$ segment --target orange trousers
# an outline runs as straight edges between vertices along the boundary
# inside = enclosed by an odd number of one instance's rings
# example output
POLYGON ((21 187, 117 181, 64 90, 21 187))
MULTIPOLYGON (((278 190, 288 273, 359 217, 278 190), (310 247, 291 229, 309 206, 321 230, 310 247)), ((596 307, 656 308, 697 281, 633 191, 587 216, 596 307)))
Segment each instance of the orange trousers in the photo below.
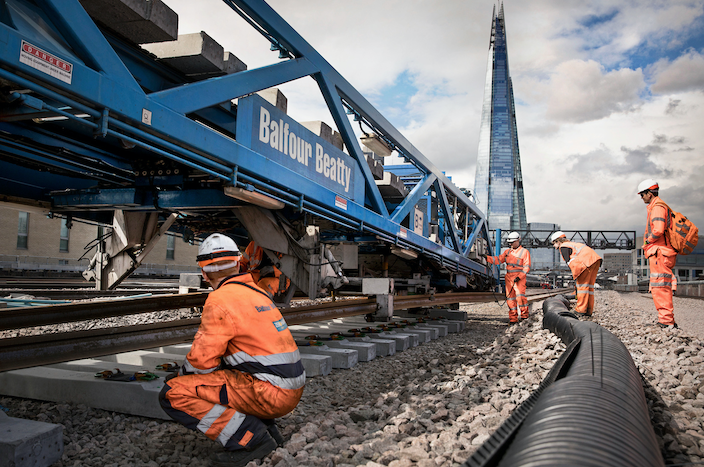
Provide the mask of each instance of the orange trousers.
POLYGON ((506 301, 509 307, 509 322, 518 322, 518 309, 520 308, 521 314, 521 318, 526 319, 529 317, 527 299, 525 294, 526 290, 526 279, 525 275, 505 274, 506 294, 506 301))
POLYGON ((592 315, 594 308, 594 287, 598 271, 601 265, 601 261, 598 261, 587 268, 575 279, 576 285, 576 292, 577 304, 574 312, 586 315, 592 315))
POLYGON ((672 268, 675 264, 676 260, 676 256, 664 256, 659 249, 656 254, 648 258, 650 266, 650 288, 654 303, 658 313, 658 322, 669 325, 675 323, 674 314, 672 286, 673 284, 673 273, 672 268))
POLYGON ((304 389, 285 390, 236 370, 218 370, 207 374, 198 374, 179 376, 166 382, 159 396, 161 406, 170 417, 189 428, 203 433, 209 438, 222 444, 226 450, 232 451, 256 445, 266 433, 268 425, 276 418, 291 412, 297 406, 304 389))

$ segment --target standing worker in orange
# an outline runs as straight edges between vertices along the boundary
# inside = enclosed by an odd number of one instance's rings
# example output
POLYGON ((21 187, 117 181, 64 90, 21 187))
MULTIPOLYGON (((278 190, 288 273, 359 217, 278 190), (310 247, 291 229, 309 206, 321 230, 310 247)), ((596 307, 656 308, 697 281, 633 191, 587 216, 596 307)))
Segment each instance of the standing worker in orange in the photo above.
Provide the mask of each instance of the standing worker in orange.
POLYGON ((529 317, 529 312, 526 295, 527 274, 530 270, 531 260, 529 251, 520 245, 520 234, 517 232, 511 232, 507 238, 510 248, 506 250, 498 256, 487 256, 486 259, 491 264, 497 264, 506 263, 505 286, 506 300, 509 307, 509 324, 513 324, 518 323, 518 309, 520 308, 521 314, 521 318, 526 319, 529 317))
POLYGON ((297 406, 304 389, 305 375, 298 348, 282 315, 266 293, 253 282, 251 274, 239 274, 240 252, 235 242, 227 236, 216 233, 205 239, 199 248, 198 263, 202 270, 203 277, 213 288, 205 303, 199 328, 192 345, 177 377, 167 379, 159 397, 162 408, 171 418, 221 444, 226 451, 215 454, 215 465, 244 466, 251 460, 263 458, 284 442, 273 420, 290 412, 297 406))
POLYGON ((647 206, 647 221, 644 236, 644 256, 649 259, 650 271, 650 288, 655 306, 658 312, 658 323, 660 327, 673 329, 678 327, 674 318, 673 295, 673 273, 672 268, 675 264, 677 253, 668 242, 665 233, 671 221, 668 206, 658 197, 659 187, 657 182, 648 178, 639 184, 637 193, 647 206))
POLYGON ((559 250, 563 258, 569 267, 576 282, 576 291, 577 305, 575 309, 576 313, 583 316, 592 316, 594 308, 594 287, 598 271, 602 263, 602 258, 591 248, 581 243, 568 241, 565 234, 561 231, 557 231, 552 234, 550 239, 555 248, 559 250))

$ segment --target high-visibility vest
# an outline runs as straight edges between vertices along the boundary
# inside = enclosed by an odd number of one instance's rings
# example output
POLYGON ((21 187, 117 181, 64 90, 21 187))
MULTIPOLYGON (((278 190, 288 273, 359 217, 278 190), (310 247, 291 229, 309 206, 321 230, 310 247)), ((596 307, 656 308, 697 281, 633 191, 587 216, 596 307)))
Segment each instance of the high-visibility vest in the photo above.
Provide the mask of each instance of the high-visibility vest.
POLYGON ((251 374, 255 378, 266 381, 283 389, 295 390, 305 386, 305 375, 298 348, 284 318, 266 293, 255 285, 250 274, 238 274, 224 279, 215 291, 210 293, 204 306, 199 329, 194 338, 193 344, 184 364, 184 373, 206 374, 219 369, 234 369, 251 374))
POLYGON ((602 259, 593 249, 581 243, 567 241, 560 244, 559 248, 566 247, 572 249, 570 258, 567 262, 574 278, 576 278, 586 269, 602 259))
POLYGON ((676 251, 672 248, 668 242, 665 234, 666 230, 670 228, 671 221, 667 205, 656 195, 647 206, 647 218, 646 227, 643 239, 644 243, 643 248, 646 259, 655 255, 659 248, 665 256, 672 256, 676 255, 676 251))
POLYGON ((498 256, 488 256, 487 261, 492 264, 497 264, 506 263, 506 270, 507 274, 512 274, 523 275, 527 274, 530 270, 531 263, 530 254, 528 250, 519 245, 519 247, 515 249, 507 249, 498 256))

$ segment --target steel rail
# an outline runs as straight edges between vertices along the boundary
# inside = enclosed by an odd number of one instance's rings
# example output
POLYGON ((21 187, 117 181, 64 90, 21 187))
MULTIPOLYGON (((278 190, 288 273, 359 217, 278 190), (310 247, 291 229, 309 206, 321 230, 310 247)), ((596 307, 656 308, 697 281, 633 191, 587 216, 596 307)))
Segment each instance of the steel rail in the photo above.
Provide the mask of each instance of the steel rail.
MULTIPOLYGON (((124 327, 118 327, 0 339, 0 371, 31 367, 168 345, 191 341, 201 323, 199 318, 188 319, 124 327)), ((372 298, 363 299, 341 300, 314 305, 281 309, 288 325, 304 324, 351 316, 373 314, 377 309, 376 300, 372 298)), ((92 302, 93 307, 99 305, 93 316, 110 317, 149 311, 155 310, 136 305, 140 302, 158 306, 161 310, 176 308, 175 303, 190 307, 195 306, 207 297, 207 293, 197 293, 178 296, 152 297, 140 299, 105 302, 92 302)), ((451 293, 414 296, 394 296, 395 309, 402 309, 454 303, 472 303, 494 301, 498 294, 490 293, 451 293)), ((64 311, 72 305, 80 305, 76 313, 83 318, 90 314, 89 303, 17 309, 7 313, 17 315, 17 311, 38 312, 32 317, 35 323, 45 319, 57 319, 56 312, 43 311, 38 308, 60 308, 64 311)), ((529 304, 563 292, 567 289, 557 289, 552 291, 527 294, 529 304)), ((63 314, 62 324, 68 322, 69 314, 63 314)))
POLYGON ((174 294, 139 298, 84 302, 44 306, 15 308, 8 311, 0 311, 0 331, 94 319, 98 319, 173 309, 197 307, 203 306, 207 297, 208 293, 174 294))

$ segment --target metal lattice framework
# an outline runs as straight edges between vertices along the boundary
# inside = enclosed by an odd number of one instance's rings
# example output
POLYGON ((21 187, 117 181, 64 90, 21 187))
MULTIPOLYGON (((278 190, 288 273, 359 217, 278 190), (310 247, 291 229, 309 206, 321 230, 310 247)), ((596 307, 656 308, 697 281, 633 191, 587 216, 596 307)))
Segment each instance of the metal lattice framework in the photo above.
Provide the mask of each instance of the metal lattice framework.
POLYGON ((262 0, 222 0, 266 38, 282 60, 276 64, 196 81, 158 64, 144 52, 98 27, 77 0, 12 0, 4 3, 0 26, 3 42, 0 52, 0 75, 6 102, 0 110, 0 165, 13 182, 2 190, 7 197, 52 203, 52 211, 99 219, 100 213, 118 209, 179 213, 178 225, 191 212, 216 213, 230 209, 235 202, 223 193, 222 186, 235 187, 276 199, 289 209, 312 213, 351 231, 368 234, 439 261, 442 266, 458 273, 488 275, 487 267, 467 257, 478 237, 490 241, 483 213, 286 22, 262 0), (253 118, 238 118, 233 100, 307 76, 315 79, 359 176, 355 191, 345 196, 311 178, 286 167, 241 142, 243 132, 253 131, 253 118), (363 122, 379 139, 418 169, 419 180, 401 202, 384 202, 352 127, 350 117, 363 122), (431 196, 437 203, 440 230, 436 242, 402 225, 422 198, 431 196), (139 171, 144 160, 161 159, 192 174, 190 185, 173 180, 161 185, 139 171), (51 62, 58 72, 51 74, 32 62, 31 55, 51 62), (22 17, 35 17, 33 25, 18 19, 22 17))

